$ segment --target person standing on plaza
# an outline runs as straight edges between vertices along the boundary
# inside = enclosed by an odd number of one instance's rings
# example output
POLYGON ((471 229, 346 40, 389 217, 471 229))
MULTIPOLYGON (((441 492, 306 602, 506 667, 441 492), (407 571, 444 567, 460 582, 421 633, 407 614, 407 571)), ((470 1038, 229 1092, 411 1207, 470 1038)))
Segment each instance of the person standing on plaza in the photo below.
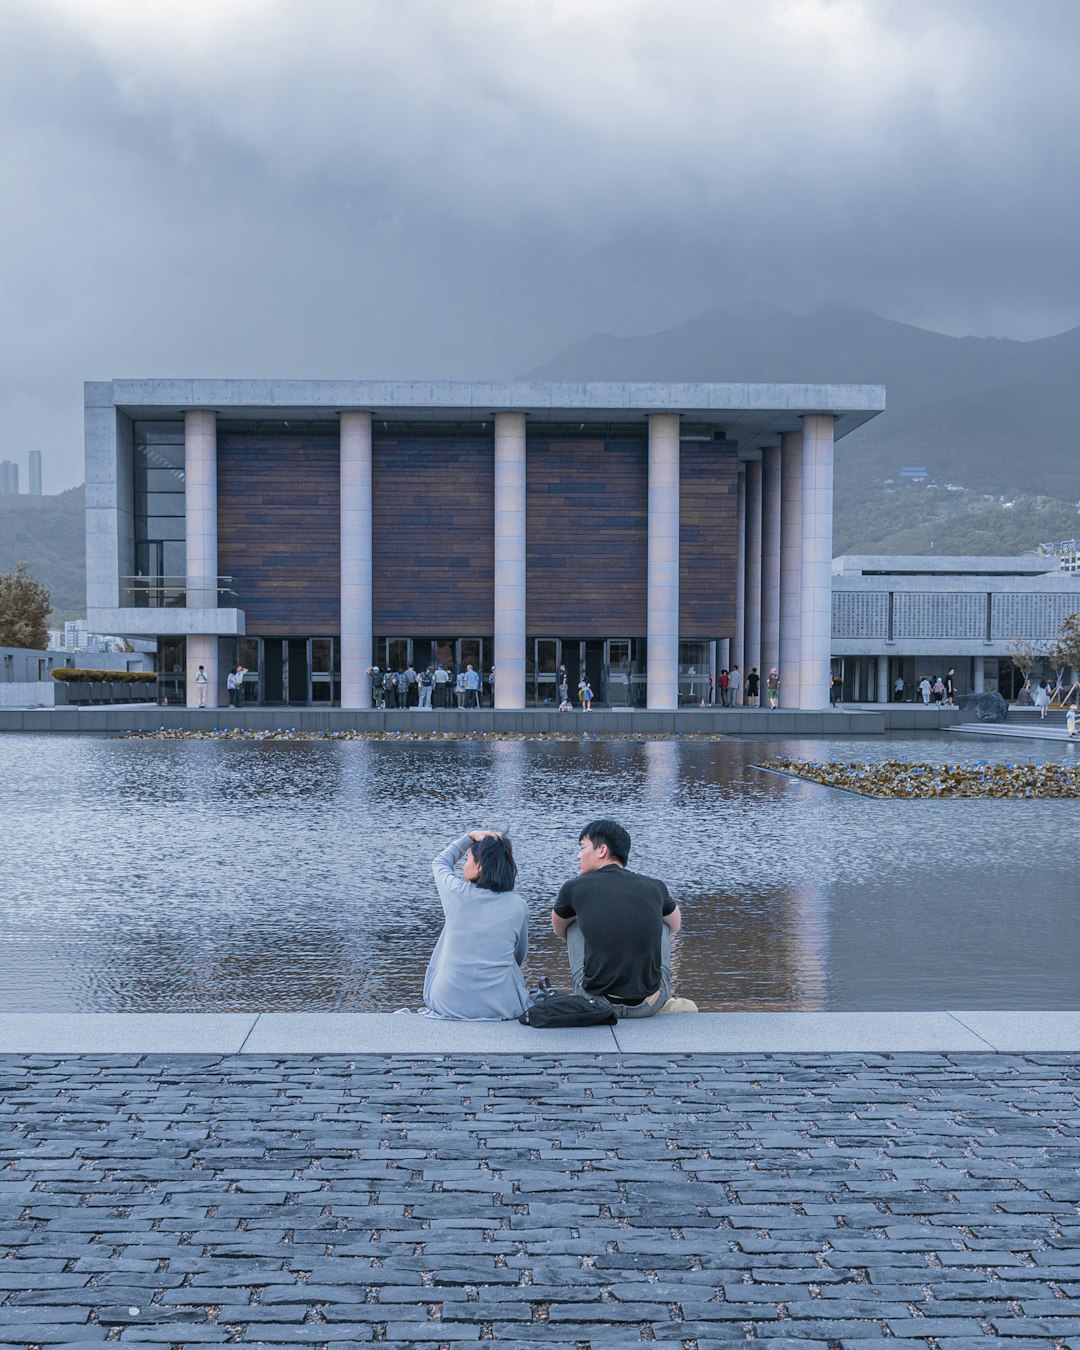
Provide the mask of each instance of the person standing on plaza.
POLYGON ((729 677, 727 669, 725 668, 719 672, 718 681, 720 706, 724 707, 728 707, 728 695, 729 677))
POLYGON ((477 709, 481 708, 481 677, 471 664, 467 664, 464 676, 464 683, 465 697, 464 706, 477 709))
POLYGON ((495 704, 495 693, 496 667, 492 665, 489 672, 488 679, 490 701, 490 705, 494 710, 495 704))
POLYGON ((955 689, 954 669, 950 668, 947 672, 944 683, 945 703, 949 706, 953 706, 955 689))
POLYGON ((779 688, 780 681, 778 671, 775 667, 771 668, 767 677, 767 696, 770 709, 776 709, 778 704, 779 688))
POLYGON ((458 711, 463 710, 466 705, 465 701, 466 697, 466 671, 460 670, 456 678, 455 685, 456 700, 458 711))
POLYGON ((432 710, 433 680, 433 672, 430 666, 418 675, 418 693, 419 699, 418 706, 419 710, 432 710))
POLYGON ((1051 692, 1048 683, 1043 680, 1039 680, 1034 693, 1033 699, 1035 707, 1039 710, 1040 720, 1045 720, 1048 708, 1051 701, 1051 692))
POLYGON ((671 938, 681 927, 681 913, 663 881, 627 870, 631 841, 629 833, 614 820, 591 821, 579 834, 578 876, 562 885, 551 914, 553 932, 565 941, 574 992, 600 995, 612 1003, 619 1018, 647 1018, 659 1013, 671 997, 671 938))
POLYGON ((728 686, 730 707, 737 707, 739 700, 739 693, 741 682, 741 676, 738 665, 732 667, 729 675, 728 686))
POLYGON ((760 680, 756 665, 750 669, 746 678, 745 693, 746 705, 752 707, 759 707, 759 692, 760 680))
POLYGON ((839 673, 835 672, 830 676, 829 688, 830 706, 837 706, 841 699, 843 684, 842 678, 839 673))
POLYGON ((894 701, 899 703, 904 701, 905 686, 905 682, 902 676, 898 676, 894 682, 893 691, 894 701))
POLYGON ((383 704, 382 673, 378 665, 373 665, 367 670, 371 683, 371 699, 373 708, 381 708, 383 704))
POLYGON ((583 683, 582 692, 582 701, 583 711, 590 711, 593 697, 593 693, 590 682, 586 679, 583 683))
POLYGON ((560 704, 569 700, 569 681, 568 672, 565 664, 560 664, 558 668, 556 681, 558 698, 560 704))
POLYGON ((403 709, 407 708, 408 704, 409 684, 407 671, 403 670, 396 674, 395 680, 398 703, 399 707, 403 709))
POLYGON ((417 701, 415 694, 417 683, 417 674, 411 662, 407 666, 404 673, 406 681, 406 706, 415 705, 417 701))
POLYGON ((929 678, 924 675, 917 686, 924 706, 928 706, 931 698, 932 688, 929 678))
POLYGON ((448 694, 450 679, 449 673, 442 664, 437 663, 433 675, 434 706, 438 709, 449 707, 448 694))
POLYGON ((396 673, 388 669, 384 672, 383 682, 384 707, 390 709, 397 708, 397 690, 396 673))
POLYGON ((200 708, 205 708, 206 704, 208 677, 203 665, 199 665, 195 678, 197 698, 197 706, 200 708))

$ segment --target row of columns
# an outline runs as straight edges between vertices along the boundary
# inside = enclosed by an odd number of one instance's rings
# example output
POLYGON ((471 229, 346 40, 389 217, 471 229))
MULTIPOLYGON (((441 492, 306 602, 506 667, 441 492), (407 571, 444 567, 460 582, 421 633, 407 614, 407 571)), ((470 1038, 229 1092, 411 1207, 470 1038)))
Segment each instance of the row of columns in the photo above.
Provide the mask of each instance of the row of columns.
POLYGON ((735 638, 731 646, 731 665, 738 665, 743 679, 756 666, 763 691, 769 670, 774 667, 780 672, 780 704, 791 708, 812 709, 827 707, 831 666, 831 595, 832 495, 834 419, 831 415, 804 415, 802 431, 784 433, 778 446, 764 448, 761 458, 740 466, 738 509, 738 580, 735 638))
MULTIPOLYGON (((782 703, 799 708, 820 708, 827 702, 831 630, 832 416, 805 416, 802 432, 785 434, 780 444, 739 470, 736 629, 725 659, 746 673, 755 665, 763 679, 772 665, 780 668, 782 703)), ((494 621, 495 707, 522 709, 526 692, 526 418, 522 411, 495 414, 494 455, 494 621)), ((649 709, 676 709, 678 698, 680 475, 680 414, 658 413, 648 417, 647 683, 649 709)), ((369 703, 368 669, 372 663, 372 414, 361 410, 340 414, 341 612, 341 706, 361 709, 369 703)), ((216 413, 196 409, 185 414, 185 484, 188 608, 216 608, 218 570, 216 413)), ((200 665, 206 670, 205 706, 218 706, 217 636, 194 634, 188 637, 187 703, 196 705, 200 692, 194 678, 200 665)))

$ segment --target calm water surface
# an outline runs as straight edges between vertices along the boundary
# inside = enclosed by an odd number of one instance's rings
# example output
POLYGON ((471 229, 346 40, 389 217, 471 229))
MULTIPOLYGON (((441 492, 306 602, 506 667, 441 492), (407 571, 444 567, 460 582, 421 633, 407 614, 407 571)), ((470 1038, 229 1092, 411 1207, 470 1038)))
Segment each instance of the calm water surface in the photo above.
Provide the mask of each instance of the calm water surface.
POLYGON ((576 871, 576 831, 593 816, 615 814, 634 836, 631 865, 665 879, 684 912, 684 934, 677 944, 676 988, 710 1009, 1080 1008, 1080 886, 1077 881, 1076 801, 877 802, 763 773, 752 764, 775 752, 815 758, 1027 759, 1028 745, 945 741, 788 740, 768 742, 204 743, 9 736, 0 739, 0 1011, 386 1010, 420 1003, 424 969, 441 921, 429 861, 447 842, 471 826, 513 827, 522 893, 534 915, 527 981, 544 974, 566 985, 563 951, 548 929, 549 908, 561 882, 576 871))

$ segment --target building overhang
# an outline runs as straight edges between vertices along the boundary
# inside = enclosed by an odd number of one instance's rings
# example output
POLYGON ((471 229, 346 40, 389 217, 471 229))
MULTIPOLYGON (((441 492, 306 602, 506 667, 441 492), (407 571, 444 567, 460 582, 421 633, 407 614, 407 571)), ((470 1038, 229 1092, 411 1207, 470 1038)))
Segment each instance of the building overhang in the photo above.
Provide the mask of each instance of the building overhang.
POLYGON ((119 607, 115 608, 93 608, 88 610, 88 621, 93 631, 113 633, 130 637, 158 637, 199 635, 244 636, 246 632, 246 616, 244 610, 227 608, 189 608, 119 607))
POLYGON ((799 430, 806 415, 825 414, 835 417, 835 438, 842 438, 885 409, 885 389, 881 385, 568 382, 143 379, 86 383, 86 406, 112 406, 132 419, 171 419, 189 409, 213 410, 224 420, 258 421, 277 426, 286 423, 335 423, 343 410, 370 411, 375 423, 485 423, 502 411, 524 412, 531 424, 573 424, 583 431, 591 424, 641 424, 650 413, 674 412, 702 438, 736 443, 741 453, 776 444, 783 433, 799 430))

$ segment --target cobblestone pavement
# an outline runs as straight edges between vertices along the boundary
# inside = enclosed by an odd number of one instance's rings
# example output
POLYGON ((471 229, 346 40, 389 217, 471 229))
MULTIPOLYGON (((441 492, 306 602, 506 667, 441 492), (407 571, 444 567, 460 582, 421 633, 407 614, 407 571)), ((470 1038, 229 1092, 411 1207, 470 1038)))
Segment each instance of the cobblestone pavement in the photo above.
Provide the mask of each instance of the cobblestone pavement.
POLYGON ((699 1349, 748 1341, 833 1350, 894 1337, 905 1345, 960 1350, 998 1338, 1004 1347, 1080 1347, 1080 1054, 828 1055, 655 1057, 579 1056, 529 1058, 16 1056, 0 1057, 0 1345, 160 1345, 453 1346, 474 1341, 594 1350, 655 1342, 699 1349))

